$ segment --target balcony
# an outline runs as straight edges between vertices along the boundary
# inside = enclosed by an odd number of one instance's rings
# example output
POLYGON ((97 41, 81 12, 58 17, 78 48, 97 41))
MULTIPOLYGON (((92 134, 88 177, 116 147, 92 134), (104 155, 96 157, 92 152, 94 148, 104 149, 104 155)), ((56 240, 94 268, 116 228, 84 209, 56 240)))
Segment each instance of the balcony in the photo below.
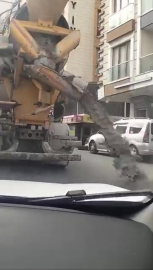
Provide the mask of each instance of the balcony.
POLYGON ((153 0, 141 0, 141 14, 143 14, 148 12, 152 10, 153 10, 153 0))
POLYGON ((147 55, 140 58, 140 73, 143 73, 153 71, 153 53, 148 55, 147 55))
POLYGON ((109 20, 109 26, 110 30, 111 30, 118 27, 123 24, 133 19, 134 19, 134 3, 132 3, 128 5, 112 15, 109 20))
POLYGON ((142 5, 140 6, 142 7, 141 10, 141 29, 150 30, 148 31, 153 31, 153 0, 147 0, 149 1, 143 0, 141 0, 142 5))
POLYGON ((132 61, 127 61, 125 62, 115 66, 111 67, 108 71, 109 75, 108 73, 109 82, 110 82, 122 79, 130 76, 130 62, 132 61))
MULTIPOLYGON (((134 15, 134 3, 130 3, 130 4, 120 10, 112 15, 109 19, 109 29, 110 29, 107 33, 107 41, 108 43, 114 40, 130 33, 134 31, 135 27, 134 15)), ((132 0, 131 0, 132 2, 134 1, 132 0)))

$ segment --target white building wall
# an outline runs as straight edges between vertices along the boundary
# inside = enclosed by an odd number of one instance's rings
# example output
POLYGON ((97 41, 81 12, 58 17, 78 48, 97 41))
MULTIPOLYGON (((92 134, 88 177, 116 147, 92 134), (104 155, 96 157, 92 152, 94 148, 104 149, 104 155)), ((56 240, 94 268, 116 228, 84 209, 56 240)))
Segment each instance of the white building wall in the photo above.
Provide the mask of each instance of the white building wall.
POLYGON ((109 0, 107 1, 105 1, 105 5, 102 9, 102 13, 103 12, 105 13, 100 17, 105 21, 101 23, 101 27, 105 27, 101 31, 100 43, 103 42, 104 42, 104 44, 100 46, 100 51, 104 51, 100 54, 100 57, 102 57, 102 59, 99 63, 99 65, 103 65, 102 74, 101 78, 100 76, 100 81, 103 81, 103 84, 106 84, 108 80, 108 72, 107 72, 109 61, 108 53, 109 45, 107 42, 107 34, 109 27, 109 12, 110 14, 109 0), (103 35, 105 36, 102 36, 103 35))
POLYGON ((101 60, 99 62, 99 74, 100 72, 99 79, 100 88, 98 91, 98 99, 102 99, 104 96, 104 85, 106 85, 108 81, 108 74, 109 56, 108 52, 109 50, 109 45, 107 42, 107 34, 109 27, 110 6, 109 0, 105 1, 101 1, 101 5, 105 4, 103 5, 105 6, 101 7, 101 21, 102 19, 101 26, 101 33, 99 39, 100 37, 100 49, 99 58, 101 58, 101 60))
POLYGON ((94 13, 95 7, 95 0, 76 0, 74 1, 69 1, 65 9, 64 15, 68 22, 70 27, 74 27, 79 30, 81 31, 81 41, 79 46, 73 51, 71 53, 65 69, 73 73, 77 76, 81 76, 84 80, 89 81, 93 81, 93 71, 94 43, 94 21, 95 11, 94 13), (72 2, 76 2, 75 8, 73 8, 72 3, 72 2), (74 16, 74 26, 72 23, 72 16, 74 16))
POLYGON ((141 1, 139 0, 134 0, 134 5, 135 3, 134 7, 135 17, 135 30, 133 34, 134 42, 134 53, 133 57, 134 61, 133 66, 133 77, 137 75, 137 60, 138 54, 137 56, 138 44, 138 33, 137 35, 138 27, 139 27, 138 24, 139 23, 138 18, 138 1, 141 1))

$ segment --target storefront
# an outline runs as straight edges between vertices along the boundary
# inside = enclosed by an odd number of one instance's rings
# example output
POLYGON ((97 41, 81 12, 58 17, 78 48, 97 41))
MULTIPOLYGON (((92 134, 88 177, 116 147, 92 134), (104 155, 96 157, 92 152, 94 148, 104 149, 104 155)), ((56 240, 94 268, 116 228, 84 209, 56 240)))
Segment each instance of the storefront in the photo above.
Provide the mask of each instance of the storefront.
POLYGON ((93 122, 90 116, 86 114, 80 114, 78 115, 73 115, 65 116, 63 119, 63 123, 65 123, 69 125, 71 131, 71 135, 79 138, 77 139, 82 141, 82 145, 84 146, 86 142, 89 137, 97 132, 96 126, 93 122))

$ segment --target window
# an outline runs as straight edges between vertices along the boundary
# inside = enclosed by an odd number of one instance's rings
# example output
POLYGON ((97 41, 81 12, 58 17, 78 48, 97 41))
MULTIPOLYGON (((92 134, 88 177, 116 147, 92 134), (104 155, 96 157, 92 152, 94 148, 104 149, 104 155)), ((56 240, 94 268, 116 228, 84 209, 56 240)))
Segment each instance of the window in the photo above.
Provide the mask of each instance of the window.
POLYGON ((128 126, 118 126, 117 125, 116 130, 120 135, 125 134, 127 127, 128 126))
POLYGON ((141 108, 143 109, 136 109, 135 112, 135 117, 147 117, 147 109, 145 108, 141 108))
POLYGON ((141 130, 143 128, 135 127, 130 127, 129 133, 132 134, 138 134, 141 130))
POLYGON ((153 1, 151 0, 141 0, 141 12, 142 14, 147 12, 153 9, 153 1))
POLYGON ((113 47, 112 58, 112 63, 111 76, 111 80, 117 80, 126 77, 130 75, 130 61, 129 63, 130 57, 130 41, 127 42, 121 45, 114 48, 113 47))
POLYGON ((130 0, 114 0, 114 13, 118 11, 123 8, 129 4, 130 0))
POLYGON ((137 134, 141 131, 144 126, 144 122, 134 122, 136 123, 132 123, 130 127, 129 132, 131 134, 137 134))

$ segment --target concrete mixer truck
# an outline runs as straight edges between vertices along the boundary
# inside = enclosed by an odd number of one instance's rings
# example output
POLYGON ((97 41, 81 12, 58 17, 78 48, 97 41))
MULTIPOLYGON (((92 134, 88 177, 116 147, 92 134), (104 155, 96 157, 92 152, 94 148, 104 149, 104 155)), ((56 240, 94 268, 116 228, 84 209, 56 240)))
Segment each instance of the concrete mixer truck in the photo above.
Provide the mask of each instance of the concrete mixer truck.
POLYGON ((134 175, 136 171, 134 161, 130 154, 128 145, 114 129, 111 121, 105 109, 89 91, 88 83, 63 69, 68 59, 70 52, 78 46, 81 38, 79 30, 70 30, 67 22, 62 14, 68 0, 27 0, 22 6, 19 0, 14 3, 4 19, 4 24, 1 29, 0 42, 0 59, 1 59, 0 72, 0 159, 34 160, 38 160, 50 162, 59 162, 63 166, 67 166, 69 161, 80 160, 81 156, 72 154, 74 147, 79 146, 80 142, 74 137, 70 136, 69 127, 61 122, 64 112, 63 100, 65 96, 80 102, 86 111, 90 116, 106 139, 106 143, 121 157, 118 168, 126 172, 129 176, 134 175), (50 109, 53 111, 53 117, 49 116, 50 109))

